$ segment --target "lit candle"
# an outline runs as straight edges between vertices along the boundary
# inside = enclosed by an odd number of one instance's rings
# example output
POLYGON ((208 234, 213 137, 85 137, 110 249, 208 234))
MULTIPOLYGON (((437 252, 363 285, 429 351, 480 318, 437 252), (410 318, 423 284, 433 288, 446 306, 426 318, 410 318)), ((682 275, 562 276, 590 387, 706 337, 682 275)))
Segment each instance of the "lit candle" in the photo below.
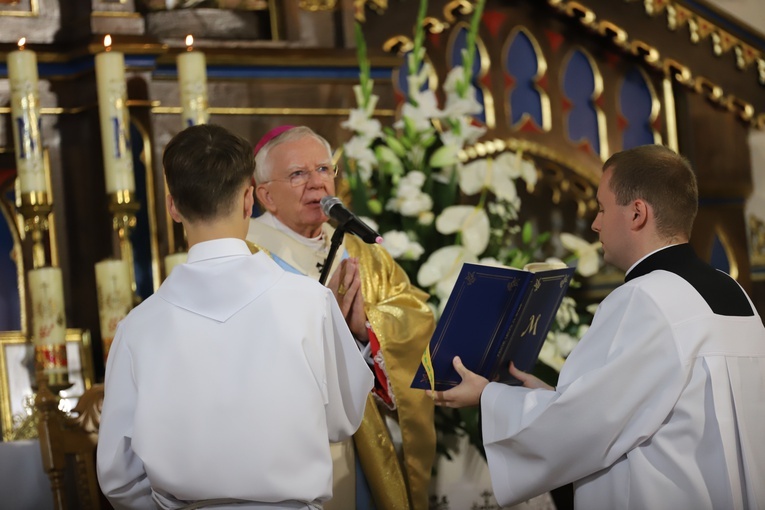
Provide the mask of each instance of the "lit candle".
POLYGON ((68 370, 67 365, 65 336, 66 328, 62 274, 60 269, 55 267, 44 267, 28 271, 27 276, 32 307, 32 341, 35 346, 37 368, 47 376, 49 384, 66 383, 68 370))
POLYGON ((135 185, 129 135, 129 114, 126 102, 127 98, 124 65, 124 56, 121 52, 111 51, 111 37, 107 34, 104 39, 105 51, 96 55, 95 61, 99 109, 106 187, 106 193, 114 193, 120 191, 135 191, 135 185))
POLYGON ((206 124, 209 118, 207 109, 208 103, 207 95, 206 62, 204 53, 193 50, 193 37, 189 34, 186 38, 187 51, 177 56, 177 66, 182 112, 182 128, 202 124, 206 124))
POLYGON ((12 123, 14 139, 16 143, 15 152, 17 171, 21 193, 38 192, 48 192, 42 151, 40 106, 39 102, 37 61, 35 52, 24 48, 26 40, 22 38, 18 43, 19 49, 9 53, 7 57, 8 73, 10 84, 12 123))
POLYGON ((95 264, 98 305, 104 360, 106 360, 111 345, 116 332, 117 324, 125 317, 132 307, 132 289, 128 265, 124 260, 108 259, 95 264))
POLYGON ((187 261, 188 254, 185 252, 180 252, 172 254, 166 256, 164 260, 165 272, 166 276, 169 276, 172 271, 174 267, 187 261))

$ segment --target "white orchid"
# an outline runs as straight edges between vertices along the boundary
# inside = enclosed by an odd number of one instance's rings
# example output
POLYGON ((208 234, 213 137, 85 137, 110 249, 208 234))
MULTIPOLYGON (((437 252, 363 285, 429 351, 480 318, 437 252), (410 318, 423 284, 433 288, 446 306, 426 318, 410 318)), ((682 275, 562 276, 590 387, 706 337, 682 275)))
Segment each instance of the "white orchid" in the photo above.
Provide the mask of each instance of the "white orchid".
POLYGON ((574 299, 568 296, 565 296, 562 301, 555 318, 556 322, 560 329, 566 329, 571 324, 579 324, 579 316, 576 310, 576 303, 574 299))
POLYGON ((405 232, 395 230, 383 233, 383 246, 391 255, 394 259, 413 260, 418 260, 424 252, 424 248, 417 242, 410 239, 409 235, 405 232))
POLYGON ((488 246, 490 235, 490 227, 488 215, 482 207, 463 205, 446 207, 436 220, 436 228, 438 232, 446 235, 460 232, 462 243, 471 253, 477 256, 484 252, 488 246))
POLYGON ((512 168, 501 160, 479 159, 461 167, 460 172, 460 189, 465 193, 469 195, 476 194, 482 189, 486 188, 493 192, 499 199, 510 202, 516 201, 517 195, 517 191, 515 183, 515 179, 512 175, 512 168))
POLYGON ((560 233, 560 238, 561 244, 578 258, 577 272, 585 277, 592 276, 598 272, 600 265, 599 251, 601 244, 599 241, 590 243, 579 237, 569 233, 560 233))
POLYGON ((434 293, 444 304, 455 284, 463 263, 475 263, 478 259, 463 246, 453 245, 441 248, 433 252, 428 259, 419 269, 417 277, 418 284, 424 288, 432 288, 434 293))
POLYGON ((533 162, 523 157, 522 150, 514 153, 506 152, 499 155, 495 160, 495 164, 504 168, 508 177, 512 179, 521 179, 526 182, 528 191, 532 191, 538 180, 538 175, 536 167, 533 162))

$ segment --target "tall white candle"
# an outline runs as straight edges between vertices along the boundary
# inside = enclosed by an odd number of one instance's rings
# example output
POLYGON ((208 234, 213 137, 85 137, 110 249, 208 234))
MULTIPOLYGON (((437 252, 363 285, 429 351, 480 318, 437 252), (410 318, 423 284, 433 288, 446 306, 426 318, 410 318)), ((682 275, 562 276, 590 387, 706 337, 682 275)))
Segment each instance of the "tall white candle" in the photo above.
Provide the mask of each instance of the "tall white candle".
POLYGON ((10 83, 12 126, 15 143, 15 154, 20 193, 39 192, 48 192, 43 159, 38 81, 37 61, 35 52, 24 47, 25 37, 18 41, 19 50, 10 52, 7 57, 8 73, 10 83))
POLYGON ((127 96, 124 63, 124 55, 120 52, 111 50, 111 38, 108 34, 104 39, 105 51, 98 54, 95 58, 99 111, 103 150, 104 167, 107 193, 112 193, 125 190, 134 192, 135 186, 132 156, 129 135, 129 112, 127 106, 127 96))
POLYGON ((128 265, 124 260, 108 259, 95 264, 98 305, 102 341, 104 348, 104 360, 106 358, 116 331, 117 324, 125 317, 132 307, 132 289, 128 265))
POLYGON ((32 340, 35 345, 65 345, 66 326, 62 274, 60 268, 52 267, 43 267, 28 271, 27 276, 32 308, 32 340))
POLYGON ((184 252, 180 252, 168 255, 164 259, 165 272, 166 276, 170 275, 174 267, 187 261, 188 253, 184 252))
POLYGON ((193 50, 193 37, 189 34, 186 38, 187 51, 177 56, 177 66, 182 112, 182 128, 208 123, 209 115, 207 109, 208 105, 206 71, 206 61, 204 53, 193 50))

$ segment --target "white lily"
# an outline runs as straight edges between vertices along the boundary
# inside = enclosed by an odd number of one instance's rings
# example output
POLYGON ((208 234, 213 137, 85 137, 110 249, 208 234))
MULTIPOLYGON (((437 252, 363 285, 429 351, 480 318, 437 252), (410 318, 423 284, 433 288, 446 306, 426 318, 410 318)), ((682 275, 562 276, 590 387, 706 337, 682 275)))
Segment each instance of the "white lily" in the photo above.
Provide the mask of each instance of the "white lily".
MULTIPOLYGON (((428 89, 424 91, 418 91, 412 94, 412 99, 418 104, 416 106, 408 102, 404 105, 401 112, 402 118, 407 118, 413 123, 415 128, 419 131, 424 131, 432 127, 431 120, 443 117, 443 113, 438 107, 438 102, 434 91, 428 89)), ((397 128, 402 128, 404 124, 403 120, 399 120, 393 126, 397 128)), ((412 90, 410 85, 410 91, 412 90)))
POLYGON ((449 206, 440 214, 436 220, 436 230, 443 234, 451 234, 456 232, 460 232, 463 245, 474 255, 479 255, 485 251, 488 245, 490 234, 490 228, 488 216, 483 208, 466 205, 449 206))
POLYGON ((353 136, 344 146, 345 153, 348 158, 356 161, 357 169, 362 180, 367 181, 371 178, 372 168, 378 163, 373 150, 369 147, 370 141, 363 137, 359 136, 353 136))
POLYGON ((569 233, 561 233, 560 238, 561 244, 578 258, 577 272, 585 277, 592 276, 598 272, 600 264, 599 250, 602 244, 598 241, 590 243, 579 237, 569 233))
POLYGON ((386 206, 387 209, 399 212, 404 216, 417 217, 421 214, 432 210, 433 206, 433 202, 432 197, 421 190, 426 178, 422 172, 418 171, 411 171, 402 177, 395 192, 394 196, 390 198, 386 206))

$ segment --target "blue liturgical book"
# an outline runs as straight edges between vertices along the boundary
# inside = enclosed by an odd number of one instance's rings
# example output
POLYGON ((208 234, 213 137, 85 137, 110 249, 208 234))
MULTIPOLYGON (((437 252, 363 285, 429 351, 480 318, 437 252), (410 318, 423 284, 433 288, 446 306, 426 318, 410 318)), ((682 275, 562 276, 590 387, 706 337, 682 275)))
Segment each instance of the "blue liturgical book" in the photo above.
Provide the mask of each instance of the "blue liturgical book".
POLYGON ((412 388, 447 390, 460 383, 461 379, 452 365, 453 359, 458 354, 466 367, 490 380, 514 384, 521 383, 507 373, 511 360, 521 371, 530 371, 534 365, 573 275, 574 267, 568 267, 533 272, 522 270, 465 263, 461 271, 412 383, 412 388))

